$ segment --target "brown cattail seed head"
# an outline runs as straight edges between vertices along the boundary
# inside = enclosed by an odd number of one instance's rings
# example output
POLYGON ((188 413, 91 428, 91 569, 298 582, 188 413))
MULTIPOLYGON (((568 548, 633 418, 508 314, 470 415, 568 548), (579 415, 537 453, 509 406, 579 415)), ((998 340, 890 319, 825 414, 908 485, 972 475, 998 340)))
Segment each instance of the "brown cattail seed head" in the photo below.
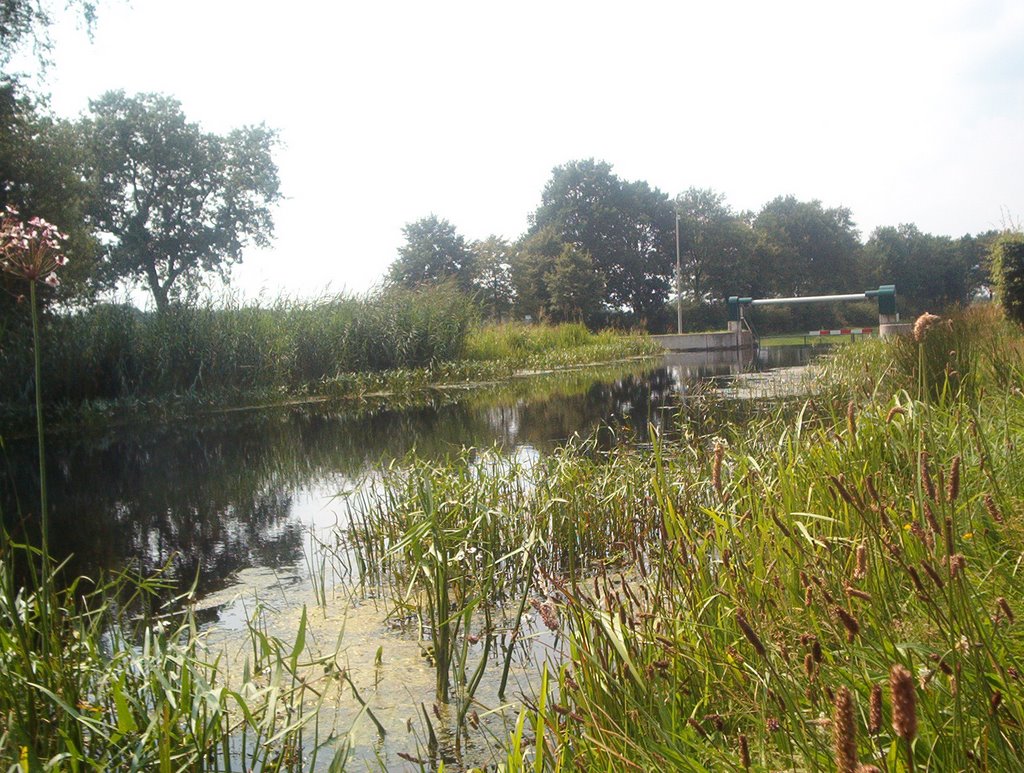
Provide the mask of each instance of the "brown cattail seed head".
POLYGON ((950 471, 946 489, 947 502, 954 503, 959 495, 960 485, 960 477, 961 457, 958 455, 954 457, 951 463, 950 471))
POLYGON ((856 435, 856 422, 855 405, 852 399, 848 404, 846 413, 847 427, 851 439, 855 439, 856 435))
POLYGON ((853 703, 852 697, 848 688, 842 685, 836 693, 834 704, 833 725, 833 736, 835 760, 838 773, 854 773, 858 764, 855 730, 853 703))
POLYGON ((917 735, 916 697, 913 677, 909 670, 900 664, 892 665, 889 678, 892 703, 892 727, 898 737, 911 742, 917 735))
POLYGON ((745 769, 749 769, 751 764, 748 742, 746 736, 741 733, 738 738, 738 742, 740 761, 741 766, 745 769))
POLYGON ((934 502, 936 501, 936 491, 928 469, 928 452, 922 450, 919 455, 919 467, 920 475, 923 487, 929 498, 934 502))
POLYGON ((880 686, 876 684, 872 686, 870 697, 869 722, 868 728, 871 735, 876 735, 881 731, 883 719, 882 718, 882 690, 880 686))

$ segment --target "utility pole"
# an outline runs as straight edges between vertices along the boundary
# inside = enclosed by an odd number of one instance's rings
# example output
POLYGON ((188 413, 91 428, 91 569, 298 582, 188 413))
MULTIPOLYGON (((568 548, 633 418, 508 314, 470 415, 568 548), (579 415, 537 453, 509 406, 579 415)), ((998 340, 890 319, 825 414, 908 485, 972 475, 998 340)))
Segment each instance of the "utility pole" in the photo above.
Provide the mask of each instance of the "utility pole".
POLYGON ((680 218, 677 211, 675 223, 676 251, 675 286, 677 298, 676 300, 677 312, 677 333, 682 334, 683 330, 682 293, 682 277, 680 253, 680 235, 679 231, 680 223, 680 218))

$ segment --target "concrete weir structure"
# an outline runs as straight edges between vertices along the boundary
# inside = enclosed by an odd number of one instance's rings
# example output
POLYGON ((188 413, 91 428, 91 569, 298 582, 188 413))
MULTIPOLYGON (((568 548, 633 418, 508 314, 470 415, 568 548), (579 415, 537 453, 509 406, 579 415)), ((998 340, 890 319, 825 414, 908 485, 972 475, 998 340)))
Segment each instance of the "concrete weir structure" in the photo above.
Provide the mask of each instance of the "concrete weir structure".
MULTIPOLYGON (((877 289, 863 292, 831 295, 760 299, 732 296, 727 299, 728 313, 728 330, 720 332, 657 335, 651 337, 670 352, 710 352, 728 350, 741 350, 756 347, 756 341, 752 330, 746 322, 743 312, 744 307, 815 303, 829 303, 877 299, 879 316, 879 333, 881 337, 906 334, 911 326, 900 321, 896 306, 896 285, 882 285, 877 289)), ((683 321, 679 318, 680 328, 683 321)))
POLYGON ((731 351, 739 349, 753 349, 753 337, 749 330, 730 330, 726 331, 685 334, 667 334, 650 336, 658 343, 669 352, 702 352, 731 351))

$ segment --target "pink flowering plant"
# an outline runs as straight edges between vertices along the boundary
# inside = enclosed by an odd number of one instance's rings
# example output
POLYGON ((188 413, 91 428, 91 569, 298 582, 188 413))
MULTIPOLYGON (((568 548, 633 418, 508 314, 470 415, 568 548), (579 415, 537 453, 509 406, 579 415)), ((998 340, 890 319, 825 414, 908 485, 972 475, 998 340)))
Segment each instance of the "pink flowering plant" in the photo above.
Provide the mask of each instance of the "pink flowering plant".
POLYGON ((39 451, 40 517, 42 545, 43 579, 47 582, 50 572, 48 549, 48 517, 41 381, 41 338, 36 289, 39 282, 56 288, 60 282, 56 271, 65 266, 68 260, 62 251, 62 243, 68 238, 57 227, 38 217, 23 221, 15 208, 7 205, 0 221, 0 272, 28 281, 32 321, 38 451, 39 451))
POLYGON ((68 259, 62 252, 62 243, 68 238, 57 227, 38 217, 23 221, 14 207, 6 206, 0 224, 0 268, 3 272, 26 280, 32 283, 41 282, 53 287, 60 285, 57 270, 67 265, 68 259))

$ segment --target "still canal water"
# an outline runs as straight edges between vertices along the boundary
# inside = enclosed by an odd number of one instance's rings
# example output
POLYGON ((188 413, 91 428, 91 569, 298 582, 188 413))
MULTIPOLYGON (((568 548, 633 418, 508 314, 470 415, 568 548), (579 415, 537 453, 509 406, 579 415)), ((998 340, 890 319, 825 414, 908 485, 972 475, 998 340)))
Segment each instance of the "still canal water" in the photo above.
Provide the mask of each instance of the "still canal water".
MULTIPOLYGON (((771 390, 779 383, 756 372, 778 372, 807 363, 814 351, 805 347, 762 351, 757 361, 710 361, 686 356, 595 371, 581 371, 517 381, 493 388, 442 392, 407 409, 388 404, 319 405, 231 412, 160 425, 120 427, 94 434, 55 434, 47 440, 52 552, 58 557, 72 556, 68 571, 94 577, 99 571, 130 567, 146 574, 160 570, 181 589, 196 581, 201 620, 231 640, 231 631, 244 631, 256 597, 277 612, 269 627, 286 637, 304 603, 324 610, 312 628, 326 637, 344 626, 348 668, 375 672, 372 692, 377 715, 390 729, 410 725, 410 709, 429 699, 432 682, 417 636, 389 627, 378 605, 355 604, 346 596, 330 610, 311 591, 311 545, 347 518, 345 496, 373 480, 373 470, 411 453, 430 458, 454 454, 464 447, 491 448, 527 460, 575 436, 597 436, 599 445, 647 440, 647 425, 667 426, 680 402, 695 392, 713 388, 739 397, 771 390), (394 692, 379 691, 381 649, 386 641, 394 692)), ((33 441, 7 441, 0 491, 4 519, 9 529, 21 529, 18 513, 30 511, 36 471, 33 441)), ((400 764, 366 727, 362 736, 354 731, 355 758, 368 764, 383 755, 388 766, 400 764)), ((540 646, 554 646, 537 633, 540 646)))

